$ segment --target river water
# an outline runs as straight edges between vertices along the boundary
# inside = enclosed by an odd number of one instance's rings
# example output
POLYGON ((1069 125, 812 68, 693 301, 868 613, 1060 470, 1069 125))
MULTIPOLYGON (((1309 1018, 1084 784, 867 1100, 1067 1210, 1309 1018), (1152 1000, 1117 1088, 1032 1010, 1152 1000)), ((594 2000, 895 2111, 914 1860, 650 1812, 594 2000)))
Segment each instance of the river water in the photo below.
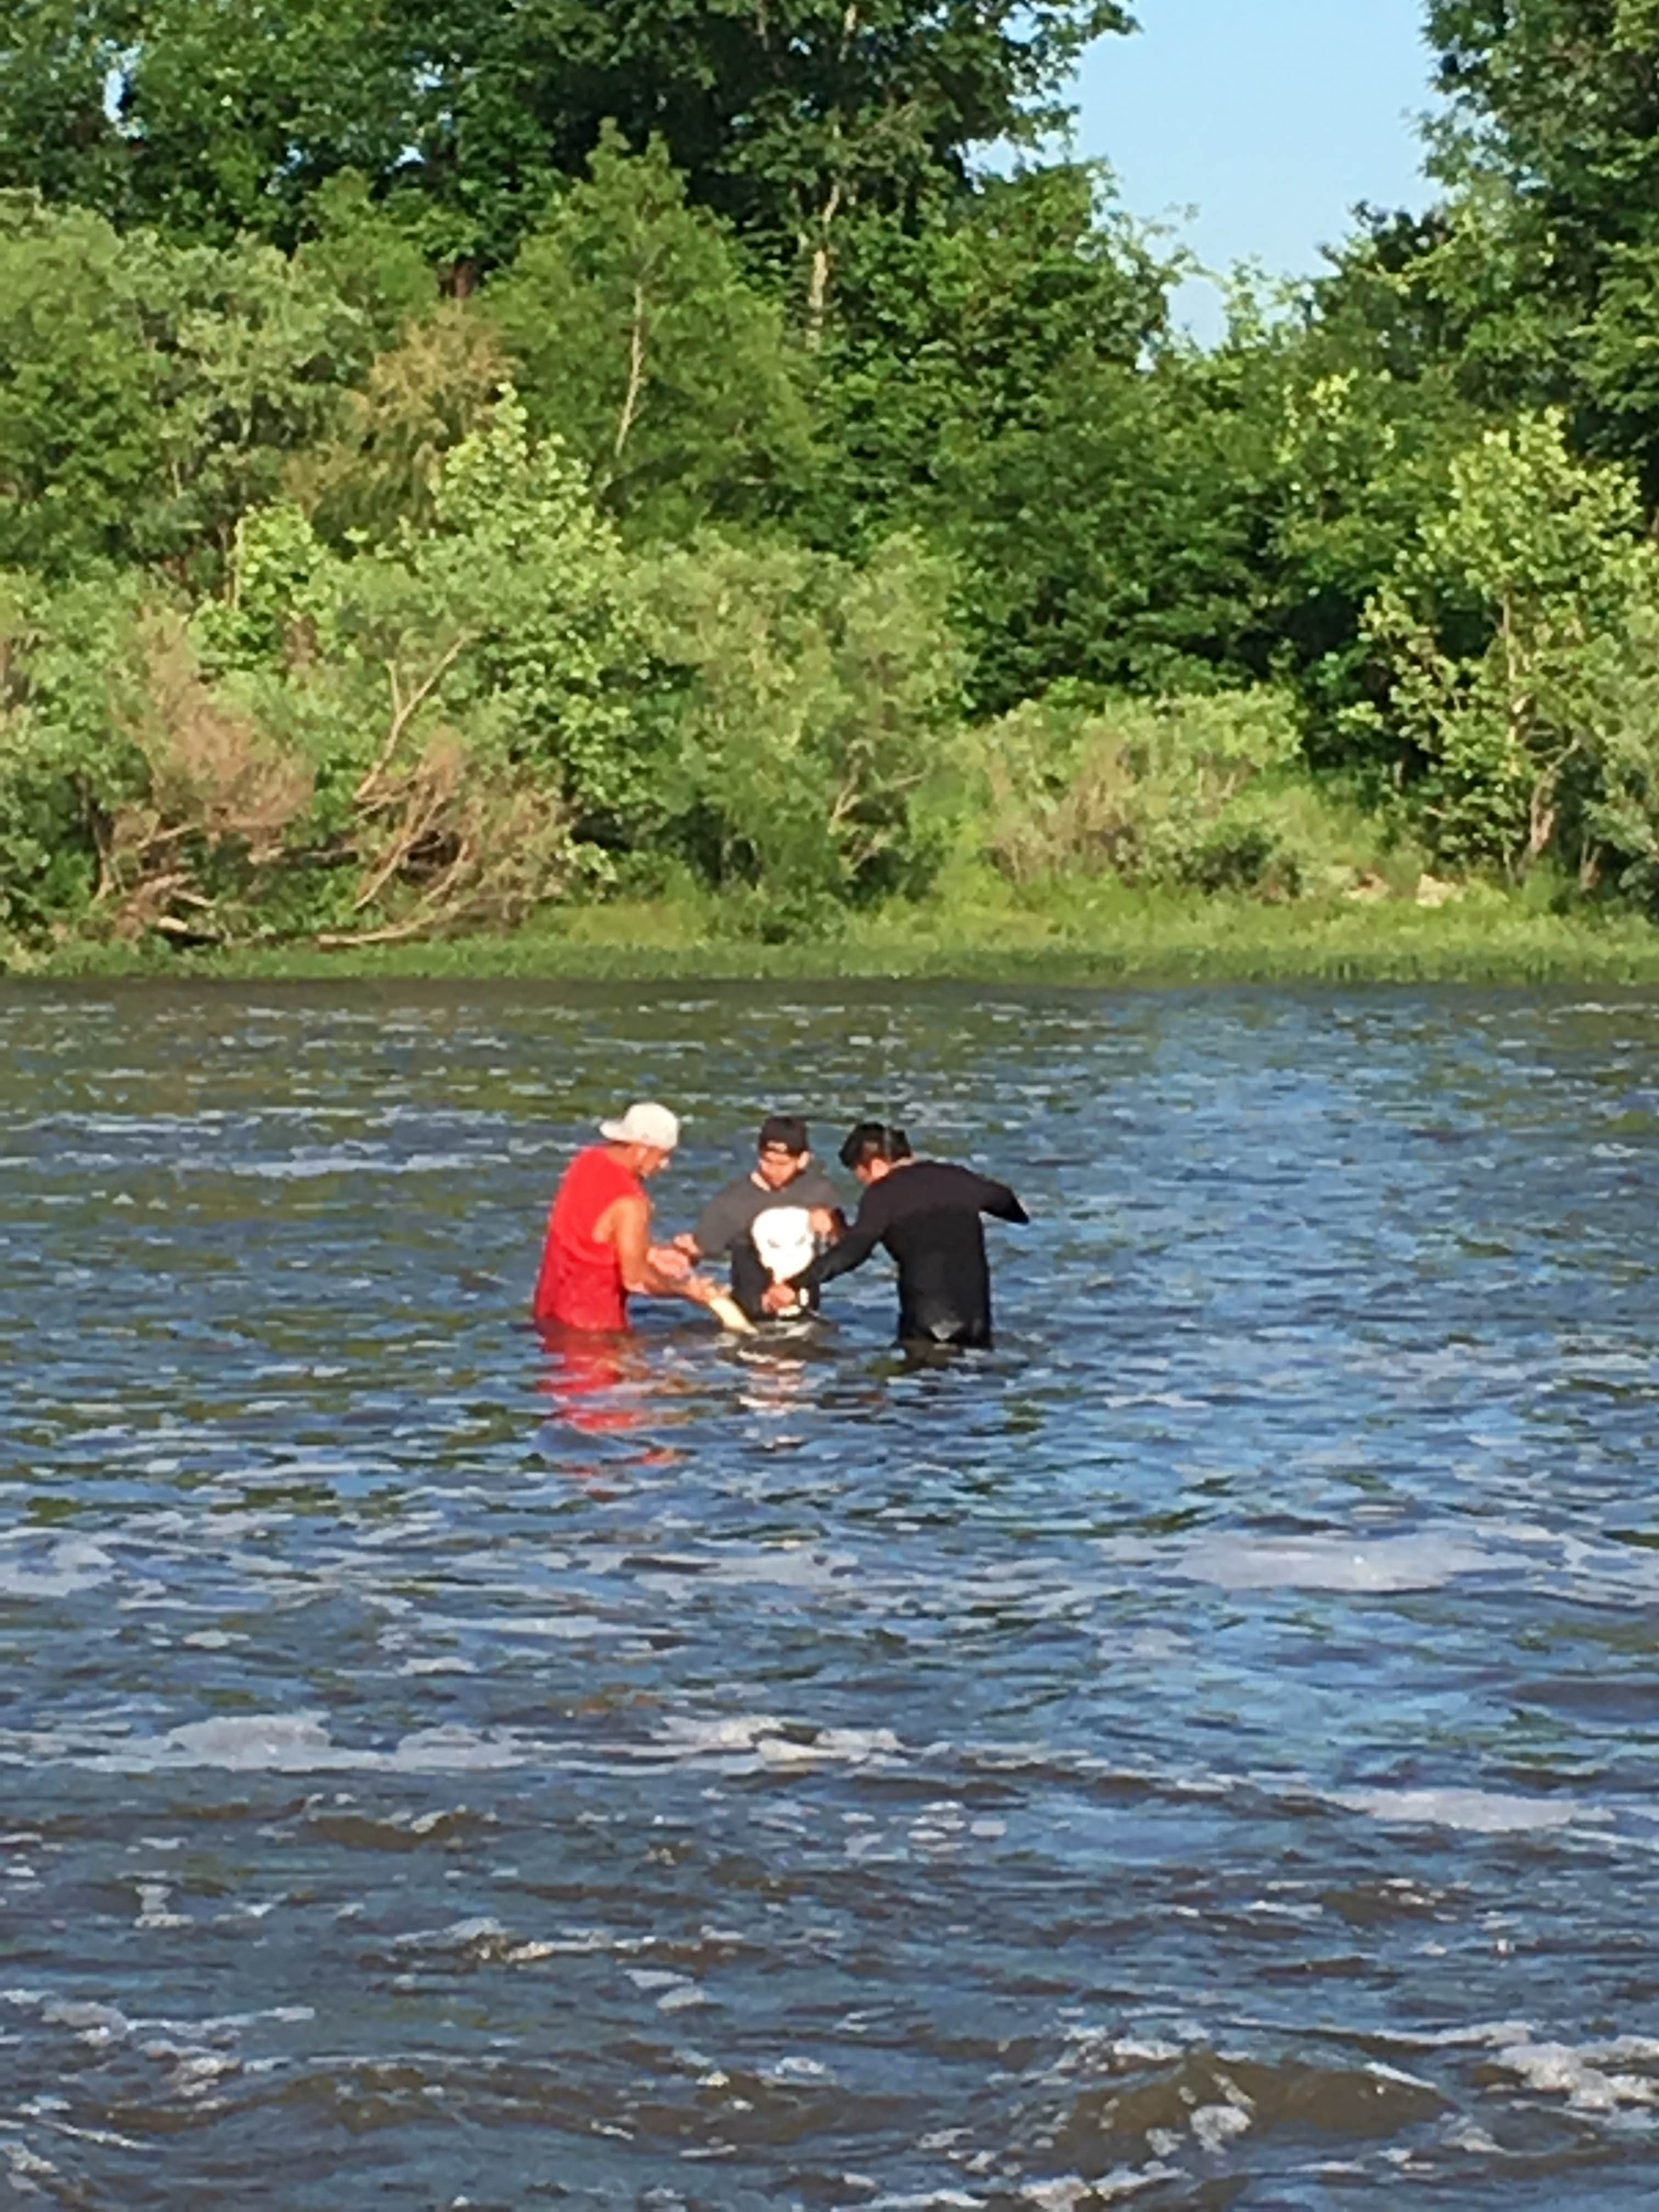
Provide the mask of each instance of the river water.
POLYGON ((1659 1003, 1455 994, 409 986, 0 994, 0 2180, 64 2206, 857 2207, 1332 2206, 1406 2186, 1424 2204, 1651 2205, 1659 2129, 1659 1003), (1018 1186, 1033 1225, 993 1229, 1000 1346, 935 1371, 896 1358, 884 1261, 833 1287, 818 1336, 744 1347, 664 1307, 622 1358, 550 1355, 522 1322, 548 1198, 572 1143, 634 1095, 661 1095, 690 1118, 657 1205, 671 1227, 738 1164, 763 1109, 802 1103, 826 1137, 870 1107, 1018 1186))

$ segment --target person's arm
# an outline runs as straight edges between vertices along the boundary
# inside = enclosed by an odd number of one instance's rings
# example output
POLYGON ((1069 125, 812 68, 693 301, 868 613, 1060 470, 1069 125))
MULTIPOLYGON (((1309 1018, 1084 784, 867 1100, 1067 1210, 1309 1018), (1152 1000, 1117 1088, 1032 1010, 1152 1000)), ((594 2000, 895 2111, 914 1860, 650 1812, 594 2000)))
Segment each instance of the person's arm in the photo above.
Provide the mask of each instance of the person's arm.
POLYGON ((680 1296, 705 1304, 717 1286, 689 1271, 678 1276, 653 1254, 650 1242, 650 1204, 644 1197, 627 1197, 616 1200, 602 1216, 596 1232, 599 1241, 611 1243, 617 1250, 624 1289, 632 1295, 680 1296))
POLYGON ((864 1223, 862 1208, 860 1218, 838 1241, 820 1253, 805 1269, 785 1283, 775 1283, 765 1291, 763 1302, 768 1311, 775 1314, 789 1310, 828 1280, 862 1265, 873 1251, 880 1238, 881 1228, 864 1223))
POLYGON ((821 1170, 812 1170, 805 1178, 801 1202, 808 1206, 814 1234, 829 1244, 838 1243, 848 1233, 848 1221, 836 1188, 821 1170))
POLYGON ((854 1222, 829 1249, 819 1254, 804 1272, 793 1279, 790 1289, 811 1292, 827 1281, 859 1267, 871 1256, 888 1225, 889 1206, 878 1185, 866 1194, 854 1222))
POLYGON ((718 1259, 728 1254, 744 1226, 734 1219, 727 1186, 705 1203, 690 1232, 679 1235, 672 1242, 691 1259, 718 1259))
POLYGON ((991 1216, 1017 1224, 1029 1224, 1030 1217, 1016 1194, 1009 1186, 988 1178, 981 1178, 982 1194, 980 1201, 980 1210, 991 1216))

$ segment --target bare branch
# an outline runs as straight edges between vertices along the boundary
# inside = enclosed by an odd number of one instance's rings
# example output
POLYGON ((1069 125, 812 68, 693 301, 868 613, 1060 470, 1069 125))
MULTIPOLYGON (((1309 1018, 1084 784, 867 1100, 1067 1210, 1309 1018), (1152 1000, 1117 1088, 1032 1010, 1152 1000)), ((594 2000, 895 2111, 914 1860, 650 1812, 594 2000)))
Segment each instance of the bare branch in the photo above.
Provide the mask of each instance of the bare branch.
POLYGON ((387 663, 393 709, 388 735, 380 755, 358 784, 353 799, 361 804, 372 795, 392 758, 411 720, 436 689, 458 658, 476 639, 477 632, 466 629, 459 633, 437 663, 406 700, 402 697, 396 664, 387 663))

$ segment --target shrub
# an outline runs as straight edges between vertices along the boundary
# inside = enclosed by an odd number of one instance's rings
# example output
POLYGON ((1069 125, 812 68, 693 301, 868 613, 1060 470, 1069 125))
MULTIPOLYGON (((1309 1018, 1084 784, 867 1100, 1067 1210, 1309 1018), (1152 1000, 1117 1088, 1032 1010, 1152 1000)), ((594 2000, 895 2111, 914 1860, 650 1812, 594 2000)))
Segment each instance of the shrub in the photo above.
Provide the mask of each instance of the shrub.
POLYGON ((1068 869, 1109 869, 1133 882, 1209 888, 1295 887, 1292 859, 1283 851, 1270 813, 1246 797, 1263 777, 1288 767, 1299 755, 1299 733, 1291 702, 1276 690, 1258 690, 1119 702, 1100 710, 1057 699, 1024 704, 973 735, 983 850, 1013 881, 1024 882, 1068 869))
POLYGON ((428 531, 402 527, 389 543, 353 559, 329 549, 294 506, 255 508, 239 526, 224 597, 185 612, 155 590, 82 587, 52 597, 21 581, 0 602, 0 925, 36 931, 81 914, 124 935, 150 930, 182 940, 312 933, 325 942, 362 941, 511 921, 604 866, 595 837, 613 834, 651 798, 633 703, 640 660, 620 547, 592 508, 581 473, 553 441, 532 447, 511 394, 441 465, 428 531))
POLYGON ((681 846, 716 884, 756 894, 758 927, 770 933, 813 927, 835 903, 895 890, 921 888, 940 854, 921 800, 948 764, 959 700, 963 659, 946 615, 947 574, 912 538, 897 538, 880 547, 866 567, 786 544, 739 547, 714 538, 646 564, 641 582, 648 636, 659 667, 658 710, 672 738, 670 800, 681 846))
POLYGON ((194 629, 225 695, 314 763, 316 799, 310 835, 358 873, 334 875, 335 908, 319 918, 330 942, 515 920, 536 902, 606 872, 605 845, 623 839, 657 805, 635 702, 641 657, 623 557, 611 529, 595 514, 583 474, 555 440, 532 443, 512 391, 437 465, 428 529, 404 524, 384 544, 349 558, 327 547, 295 507, 260 509, 244 522, 228 597, 199 610, 194 629))
POLYGON ((144 790, 145 761, 109 711, 112 676, 129 651, 143 588, 137 580, 105 577, 53 592, 35 578, 0 573, 0 925, 30 937, 72 922, 88 910, 102 888, 100 852, 110 820, 121 806, 144 790))

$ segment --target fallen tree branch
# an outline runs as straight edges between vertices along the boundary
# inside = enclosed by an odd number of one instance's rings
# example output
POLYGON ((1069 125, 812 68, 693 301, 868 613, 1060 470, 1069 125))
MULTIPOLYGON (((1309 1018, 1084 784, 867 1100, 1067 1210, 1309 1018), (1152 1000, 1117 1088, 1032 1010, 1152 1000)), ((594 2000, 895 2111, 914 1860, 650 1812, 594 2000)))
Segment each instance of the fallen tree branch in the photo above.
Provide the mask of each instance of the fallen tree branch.
POLYGON ((427 804, 392 841, 353 901, 352 913, 360 913, 371 905, 424 838, 441 820, 449 793, 441 791, 430 796, 427 804))
POLYGON ((316 934, 313 941, 320 949, 343 949, 405 940, 419 935, 432 926, 434 917, 423 915, 405 920, 400 923, 358 932, 322 932, 316 934))

